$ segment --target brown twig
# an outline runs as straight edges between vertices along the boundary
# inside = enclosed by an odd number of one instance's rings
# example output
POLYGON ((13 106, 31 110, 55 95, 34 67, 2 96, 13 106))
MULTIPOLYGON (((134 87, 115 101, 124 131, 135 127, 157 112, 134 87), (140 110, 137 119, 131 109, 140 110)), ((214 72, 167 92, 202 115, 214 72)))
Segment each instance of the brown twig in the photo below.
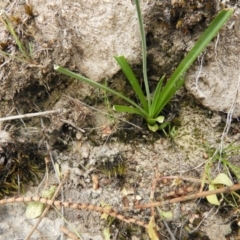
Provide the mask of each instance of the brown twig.
POLYGON ((39 202, 48 205, 56 207, 62 207, 74 209, 84 210, 97 211, 95 212, 105 213, 111 216, 127 223, 132 223, 147 228, 148 226, 147 224, 137 219, 133 218, 129 218, 124 216, 120 214, 115 210, 113 209, 109 209, 93 205, 87 204, 75 203, 71 202, 67 202, 55 201, 44 198, 37 196, 33 196, 35 197, 16 197, 5 199, 0 200, 0 205, 3 204, 16 203, 20 203, 25 202, 23 203, 32 202, 39 202))
POLYGON ((193 186, 189 186, 189 187, 177 189, 174 191, 172 191, 168 193, 164 196, 165 199, 168 198, 176 196, 178 196, 190 193, 191 192, 193 192, 194 188, 193 186))
MULTIPOLYGON (((199 193, 183 196, 169 200, 158 202, 154 202, 147 204, 137 205, 132 207, 131 210, 134 209, 141 209, 154 207, 169 204, 191 200, 198 198, 207 197, 205 196, 214 195, 220 193, 227 193, 238 190, 240 189, 240 184, 236 184, 229 187, 225 187, 214 190, 208 191, 206 191, 199 193)), ((124 210, 128 210, 131 208, 126 208, 125 206, 124 210)), ((0 202, 1 204, 1 200, 0 202)))
MULTIPOLYGON (((36 231, 40 236, 40 239, 43 240, 47 240, 43 235, 37 228, 36 231)), ((26 219, 26 221, 32 228, 34 226, 32 222, 29 221, 29 219, 26 219)))
POLYGON ((67 237, 73 240, 79 240, 80 238, 76 235, 68 230, 66 227, 62 226, 60 227, 60 231, 64 233, 67 237))
MULTIPOLYGON (((158 180, 160 177, 160 173, 157 171, 156 170, 155 177, 152 182, 152 185, 150 194, 150 198, 151 202, 154 201, 154 197, 156 189, 156 187, 158 180)), ((151 216, 155 216, 155 210, 153 206, 151 209, 151 216)))
MULTIPOLYGON (((158 177, 157 181, 165 180, 169 180, 176 179, 188 181, 195 183, 200 183, 203 181, 200 179, 186 177, 172 176, 164 176, 159 178, 158 177)), ((209 181, 205 181, 205 183, 209 183, 209 181)))
POLYGON ((158 172, 156 172, 155 177, 152 182, 151 191, 150 196, 150 200, 153 201, 154 199, 155 191, 156 189, 157 183, 159 180, 160 178, 161 180, 160 173, 158 172))
MULTIPOLYGON (((0 200, 0 205, 3 204, 27 202, 39 202, 48 205, 58 207, 62 207, 74 209, 85 210, 96 211, 101 213, 105 213, 111 216, 127 223, 132 223, 147 228, 149 225, 137 219, 133 218, 128 218, 120 214, 114 209, 109 209, 93 205, 70 202, 55 201, 44 198, 37 196, 33 197, 16 197, 5 199, 0 200)), ((130 208, 125 206, 124 210, 150 208, 159 206, 169 204, 186 201, 204 197, 211 195, 214 195, 220 193, 227 193, 238 190, 240 189, 240 184, 236 184, 229 187, 225 187, 211 191, 207 191, 190 195, 188 195, 161 202, 154 202, 147 204, 137 205, 130 208)))
MULTIPOLYGON (((29 233, 25 239, 25 240, 29 240, 32 235, 37 228, 40 223, 49 210, 51 206, 52 205, 48 205, 45 209, 40 217, 32 229, 30 233, 29 233)), ((65 175, 62 181, 59 185, 54 194, 51 200, 54 201, 63 185, 65 182, 69 174, 69 170, 65 175)))

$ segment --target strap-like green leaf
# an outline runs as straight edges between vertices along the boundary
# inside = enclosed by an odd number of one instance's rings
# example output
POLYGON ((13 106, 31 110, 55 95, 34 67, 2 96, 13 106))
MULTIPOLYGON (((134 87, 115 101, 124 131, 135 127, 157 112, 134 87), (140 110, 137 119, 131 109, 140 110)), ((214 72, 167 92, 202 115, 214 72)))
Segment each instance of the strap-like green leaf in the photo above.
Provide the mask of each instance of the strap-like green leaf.
POLYGON ((115 111, 120 112, 124 112, 128 113, 137 114, 143 117, 144 118, 146 118, 146 114, 145 116, 140 110, 139 112, 139 109, 127 106, 121 105, 114 105, 113 108, 115 111))
POLYGON ((148 112, 148 105, 142 90, 136 77, 127 61, 124 56, 114 56, 115 60, 117 61, 125 75, 130 83, 132 87, 139 99, 141 103, 144 110, 148 112))
POLYGON ((203 34, 198 40, 194 46, 191 50, 182 61, 172 75, 163 89, 161 93, 161 97, 164 101, 159 101, 156 108, 158 112, 157 112, 155 116, 157 116, 168 102, 180 86, 184 83, 183 76, 183 75, 192 64, 199 55, 205 48, 207 45, 219 31, 221 27, 222 27, 232 14, 234 10, 232 9, 223 9, 217 16, 208 27, 203 34))
POLYGON ((155 90, 153 97, 151 106, 149 112, 149 116, 151 117, 155 117, 156 109, 159 104, 160 101, 162 101, 161 94, 162 87, 165 76, 165 74, 159 81, 155 90))
POLYGON ((177 80, 175 85, 174 86, 172 85, 169 86, 169 85, 164 86, 162 90, 159 95, 159 97, 156 101, 156 106, 155 111, 153 116, 156 117, 159 115, 162 110, 171 99, 177 91, 178 90, 182 87, 185 81, 184 78, 181 78, 177 80), (172 87, 172 89, 168 89, 168 87, 172 87))
POLYGON ((76 79, 86 83, 93 86, 109 92, 123 99, 129 103, 133 106, 137 108, 140 112, 145 115, 147 114, 147 112, 137 104, 130 99, 126 97, 120 93, 115 91, 110 88, 109 88, 106 86, 92 80, 88 78, 82 76, 66 69, 57 65, 54 65, 54 69, 59 72, 76 79))

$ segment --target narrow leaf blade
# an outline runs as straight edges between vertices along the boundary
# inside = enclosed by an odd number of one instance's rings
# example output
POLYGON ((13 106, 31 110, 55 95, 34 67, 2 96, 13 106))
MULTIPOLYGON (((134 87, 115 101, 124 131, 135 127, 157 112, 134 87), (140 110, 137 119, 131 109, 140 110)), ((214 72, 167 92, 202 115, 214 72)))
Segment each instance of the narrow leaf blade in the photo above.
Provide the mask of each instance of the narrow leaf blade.
POLYGON ((135 103, 135 102, 121 94, 122 93, 117 92, 106 86, 92 80, 88 78, 84 77, 79 74, 75 73, 57 65, 54 65, 54 70, 55 70, 70 77, 74 78, 81 81, 93 86, 101 89, 105 91, 107 91, 123 99, 129 103, 133 106, 139 109, 143 114, 147 114, 144 109, 143 109, 135 103))
POLYGON ((133 114, 137 114, 143 117, 143 118, 147 118, 146 117, 140 110, 139 112, 139 109, 127 106, 121 105, 114 105, 113 108, 115 111, 120 112, 124 112, 133 114))
MULTIPOLYGON (((165 86, 161 93, 163 99, 162 103, 158 103, 157 111, 160 112, 174 94, 179 87, 183 85, 184 82, 183 75, 188 69, 196 59, 199 55, 205 48, 208 44, 216 35, 219 31, 220 29, 225 23, 233 13, 235 11, 232 9, 225 9, 221 11, 220 12, 217 16, 211 23, 199 39, 191 50, 182 61, 172 75, 165 86), (180 82, 177 81, 181 78, 180 82)), ((158 112, 157 115, 159 114, 158 112)))
POLYGON ((159 240, 159 238, 156 231, 156 226, 154 216, 152 216, 148 225, 147 230, 149 237, 151 240, 159 240))
POLYGON ((165 76, 164 74, 161 79, 159 81, 156 88, 153 96, 152 102, 149 113, 150 117, 154 117, 155 115, 156 110, 157 108, 157 104, 158 106, 161 100, 162 102, 161 93, 162 87, 165 76))
POLYGON ((185 79, 181 78, 179 80, 178 78, 174 85, 170 85, 166 84, 163 88, 161 92, 159 93, 159 97, 156 101, 156 108, 154 113, 154 117, 158 116, 159 114, 166 105, 180 88, 184 85, 185 79))
POLYGON ((136 77, 127 61, 124 56, 116 56, 114 57, 117 62, 120 66, 125 75, 126 76, 134 91, 138 97, 145 111, 148 111, 148 105, 142 90, 136 77))

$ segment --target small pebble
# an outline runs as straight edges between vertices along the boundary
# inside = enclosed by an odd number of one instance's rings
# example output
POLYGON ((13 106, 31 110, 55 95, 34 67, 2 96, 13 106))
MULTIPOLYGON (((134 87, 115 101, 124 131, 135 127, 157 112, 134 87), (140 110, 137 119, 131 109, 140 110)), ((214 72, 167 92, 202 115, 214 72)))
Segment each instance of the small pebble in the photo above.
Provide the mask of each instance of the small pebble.
POLYGON ((83 145, 80 150, 81 154, 83 158, 88 158, 90 153, 90 149, 89 146, 83 145))

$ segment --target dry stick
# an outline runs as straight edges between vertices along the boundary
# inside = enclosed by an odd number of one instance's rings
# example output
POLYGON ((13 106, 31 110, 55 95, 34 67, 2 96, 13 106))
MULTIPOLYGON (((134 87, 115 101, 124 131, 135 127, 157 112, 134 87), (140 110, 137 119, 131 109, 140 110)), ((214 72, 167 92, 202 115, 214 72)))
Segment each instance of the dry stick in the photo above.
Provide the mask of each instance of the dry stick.
MULTIPOLYGON (((153 185, 151 191, 152 191, 150 196, 151 196, 150 199, 154 199, 152 198, 151 197, 154 196, 153 187, 154 187, 155 190, 156 186, 155 186, 159 181, 166 180, 171 180, 175 179, 180 181, 181 180, 189 181, 195 183, 199 183, 199 185, 202 181, 202 180, 194 178, 183 177, 175 176, 165 176, 161 177, 162 176, 158 177, 154 180, 156 182, 153 182, 154 186, 153 185)), ((187 192, 189 192, 194 188, 192 187, 188 187, 187 190, 187 192)), ((168 196, 172 194, 172 192, 171 192, 166 195, 167 196, 168 196)), ((205 181, 205 182, 209 184, 209 181, 205 181)), ((178 190, 182 191, 181 189, 178 190)), ((182 194, 182 192, 179 193, 182 194)))
POLYGON ((66 236, 67 234, 67 237, 73 240, 79 240, 79 237, 67 229, 66 227, 62 226, 60 227, 60 231, 64 233, 66 236))
MULTIPOLYGON (((150 196, 150 200, 154 199, 153 198, 156 186, 157 183, 162 180, 170 180, 174 179, 185 180, 200 184, 201 182, 201 180, 200 179, 190 178, 175 176, 162 176, 164 177, 159 177, 155 178, 152 184, 151 192, 150 196)), ((178 195, 183 195, 188 193, 193 192, 194 188, 193 186, 191 186, 184 188, 180 188, 174 191, 172 191, 168 193, 163 197, 167 198, 172 197, 178 195)), ((204 181, 207 183, 209 183, 209 181, 204 181)))
MULTIPOLYGON (((36 229, 36 233, 37 231, 40 236, 41 238, 41 240, 47 240, 43 235, 38 229, 36 229)), ((33 223, 31 222, 27 219, 25 221, 32 227, 33 227, 33 223)))
MULTIPOLYGON (((166 180, 171 179, 169 180, 176 179, 188 181, 195 183, 200 183, 203 181, 200 179, 186 177, 172 176, 164 176, 157 179, 157 181, 160 181, 166 179, 166 180)), ((210 183, 209 181, 205 181, 205 183, 209 184, 210 183)))
MULTIPOLYGON (((169 204, 191 200, 198 198, 207 197, 205 196, 214 195, 220 193, 228 193, 232 191, 235 191, 240 189, 240 183, 238 184, 236 184, 229 187, 225 187, 218 189, 209 191, 205 191, 200 193, 193 194, 180 197, 169 200, 164 201, 160 202, 155 202, 147 204, 138 205, 131 207, 134 209, 141 209, 154 207, 169 204)), ((125 206, 124 210, 128 210, 132 208, 126 207, 125 206)), ((1 205, 1 200, 0 203, 1 205)))
POLYGON ((58 113, 58 114, 62 112, 62 110, 60 109, 56 109, 58 110, 53 110, 41 112, 35 113, 31 113, 19 115, 6 117, 4 118, 0 118, 0 122, 8 121, 10 120, 19 119, 33 117, 43 116, 46 115, 58 113))
MULTIPOLYGON (((152 182, 152 185, 150 195, 150 201, 152 202, 154 200, 155 190, 156 190, 157 178, 161 177, 160 176, 159 172, 157 170, 155 173, 155 176, 152 182)), ((154 217, 155 220, 156 211, 155 213, 155 209, 153 206, 151 209, 151 216, 154 217)), ((150 160, 151 162, 151 159, 150 160)))
POLYGON ((189 187, 177 189, 174 191, 172 191, 168 193, 163 197, 165 198, 169 198, 171 197, 183 195, 194 191, 194 187, 192 186, 189 187))
MULTIPOLYGON (((41 232, 37 229, 36 228, 36 232, 40 235, 40 239, 43 240, 49 240, 45 238, 41 232)), ((33 223, 31 222, 27 219, 26 218, 26 222, 32 227, 33 227, 33 223)))
POLYGON ((120 214, 116 211, 113 209, 108 209, 94 205, 77 203, 71 202, 67 202, 57 201, 51 200, 37 196, 33 196, 35 197, 16 197, 4 199, 0 200, 0 204, 19 203, 26 202, 24 203, 31 202, 38 202, 52 206, 57 207, 62 207, 74 209, 84 210, 97 211, 95 212, 105 213, 111 216, 127 223, 132 223, 147 228, 148 226, 149 225, 137 219, 133 218, 128 218, 120 214))
POLYGON ((212 207, 208 213, 205 215, 204 213, 204 216, 197 226, 198 227, 196 227, 192 230, 188 232, 191 234, 198 230, 199 228, 202 224, 208 217, 211 213, 212 211, 215 207, 212 207))
MULTIPOLYGON (((71 228, 75 233, 74 235, 78 237, 78 239, 83 240, 80 235, 71 224, 71 223, 68 222, 66 218, 65 219, 64 217, 57 209, 57 208, 52 206, 52 207, 62 218, 63 219, 64 219, 64 223, 66 222, 71 228)), ((66 225, 61 225, 63 226, 60 226, 60 230, 62 233, 61 236, 61 238, 65 236, 63 235, 66 234, 66 230, 64 233, 64 230, 62 231, 61 228, 63 229, 68 229, 64 226, 66 225)), ((69 229, 68 232, 70 232, 69 229)))
MULTIPOLYGON (((53 156, 52 155, 52 151, 51 153, 50 148, 47 140, 45 140, 45 144, 50 158, 55 174, 57 179, 60 185, 60 183, 61 183, 59 174, 58 173, 56 166, 54 162, 53 156)), ((63 191, 61 191, 61 198, 62 202, 64 200, 63 191)), ((62 206, 61 208, 61 213, 63 217, 64 215, 64 210, 62 206)), ((63 236, 64 237, 62 233, 61 235, 61 240, 63 240, 63 236)), ((63 224, 64 226, 64 221, 63 224)))
POLYGON ((70 121, 62 119, 59 120, 71 126, 79 131, 83 133, 85 133, 85 130, 82 129, 77 127, 75 124, 70 121))
MULTIPOLYGON (((105 208, 93 205, 85 204, 70 202, 65 202, 49 200, 48 199, 37 196, 33 197, 16 197, 4 199, 0 200, 0 205, 3 204, 27 202, 38 202, 52 206, 59 207, 59 206, 67 208, 76 209, 80 209, 100 212, 101 213, 105 213, 124 222, 136 224, 147 228, 149 224, 145 224, 145 223, 134 218, 127 218, 122 215, 117 213, 118 212, 113 209, 105 209, 105 208)), ((172 199, 170 200, 159 202, 155 202, 147 204, 138 205, 131 207, 127 207, 123 208, 124 210, 141 209, 154 207, 168 204, 190 200, 197 198, 205 197, 210 195, 214 195, 220 193, 228 193, 232 191, 235 191, 240 189, 240 184, 236 184, 229 187, 226 187, 215 190, 207 191, 199 193, 181 197, 172 199)))
POLYGON ((169 226, 167 222, 168 221, 163 220, 165 219, 163 217, 162 220, 167 230, 167 231, 169 234, 171 238, 171 240, 176 240, 176 239, 169 226))
MULTIPOLYGON (((29 233, 25 239, 26 240, 30 239, 31 236, 34 232, 42 220, 49 210, 51 206, 49 205, 48 205, 43 212, 38 221, 34 226, 30 233, 29 233)), ((51 201, 54 201, 63 185, 65 182, 69 174, 69 170, 65 175, 61 183, 60 183, 53 196, 51 199, 51 201)))
MULTIPOLYGON (((48 154, 50 158, 55 174, 57 179, 59 183, 60 184, 61 184, 60 177, 56 168, 55 163, 54 165, 54 160, 52 155, 52 151, 51 153, 50 149, 47 139, 44 141, 48 152, 48 154)), ((61 191, 61 198, 62 202, 64 200, 63 191, 61 191)), ((64 209, 62 208, 61 207, 61 212, 63 218, 64 213, 64 209)), ((41 124, 43 128, 44 126, 44 124, 41 118, 41 124)), ((62 233, 61 236, 61 240, 63 240, 64 237, 62 233)), ((69 175, 69 171, 68 174, 66 175, 69 175)), ((64 222, 63 223, 64 225, 64 222)))

